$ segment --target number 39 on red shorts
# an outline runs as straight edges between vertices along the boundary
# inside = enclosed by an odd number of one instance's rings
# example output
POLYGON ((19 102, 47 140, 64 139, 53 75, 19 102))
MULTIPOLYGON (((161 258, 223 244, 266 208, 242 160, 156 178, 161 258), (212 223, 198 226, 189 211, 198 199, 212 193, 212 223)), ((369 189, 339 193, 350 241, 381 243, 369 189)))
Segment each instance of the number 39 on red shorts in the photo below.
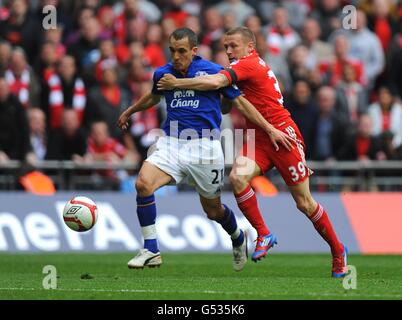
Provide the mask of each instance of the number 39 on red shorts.
POLYGON ((255 161, 262 171, 264 173, 274 167, 279 171, 285 182, 289 186, 297 185, 304 181, 313 173, 311 169, 307 167, 305 159, 305 147, 304 140, 297 126, 294 122, 288 122, 278 129, 284 132, 296 141, 296 144, 291 151, 287 150, 283 145, 279 145, 279 150, 275 151, 274 147, 268 136, 265 134, 256 134, 255 143, 244 143, 242 151, 242 155, 255 161), (254 148, 254 152, 250 147, 252 144, 254 148))

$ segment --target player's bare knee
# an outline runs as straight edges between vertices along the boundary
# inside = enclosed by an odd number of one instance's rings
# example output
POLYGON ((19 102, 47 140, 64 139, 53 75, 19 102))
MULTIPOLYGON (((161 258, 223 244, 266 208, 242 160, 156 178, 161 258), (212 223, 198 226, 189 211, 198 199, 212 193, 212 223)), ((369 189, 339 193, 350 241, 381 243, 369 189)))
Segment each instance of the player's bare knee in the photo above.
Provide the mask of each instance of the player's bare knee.
POLYGON ((236 174, 234 169, 230 172, 229 179, 235 191, 244 189, 244 186, 246 186, 248 182, 247 180, 247 176, 241 175, 236 174))
POLYGON ((306 215, 309 216, 312 212, 314 210, 313 205, 313 201, 307 197, 302 197, 304 198, 298 198, 296 201, 296 205, 299 210, 306 215))
POLYGON ((140 177, 139 177, 136 182, 135 185, 136 190, 138 195, 142 197, 148 196, 152 194, 153 194, 154 191, 151 183, 145 179, 140 177))
POLYGON ((308 204, 305 198, 298 198, 296 201, 296 205, 299 210, 304 213, 307 211, 308 205, 308 204))

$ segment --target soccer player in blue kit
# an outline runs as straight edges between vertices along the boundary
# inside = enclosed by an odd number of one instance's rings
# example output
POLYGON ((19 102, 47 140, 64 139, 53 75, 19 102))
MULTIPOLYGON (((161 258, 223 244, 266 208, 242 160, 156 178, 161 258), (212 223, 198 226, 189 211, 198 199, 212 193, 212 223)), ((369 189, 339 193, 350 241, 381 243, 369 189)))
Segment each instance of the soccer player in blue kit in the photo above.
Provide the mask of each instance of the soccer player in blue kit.
MULTIPOLYGON (((195 186, 203 209, 209 218, 221 224, 223 228, 231 237, 233 246, 233 270, 238 271, 243 269, 247 261, 247 234, 238 227, 234 213, 229 207, 221 203, 220 192, 223 184, 224 158, 220 140, 221 108, 221 94, 250 120, 264 129, 269 130, 269 124, 252 105, 243 97, 238 89, 231 86, 226 88, 212 91, 174 90, 158 91, 156 84, 166 74, 172 74, 178 77, 192 77, 217 73, 224 68, 197 56, 197 36, 191 29, 181 28, 174 31, 169 38, 169 47, 172 61, 154 71, 152 91, 146 94, 122 113, 118 121, 118 126, 124 130, 128 128, 128 121, 133 113, 145 110, 159 103, 162 96, 166 98, 167 110, 167 118, 163 126, 164 135, 156 142, 154 150, 143 163, 136 182, 137 199, 137 213, 144 241, 144 246, 135 257, 128 262, 128 268, 156 267, 163 263, 158 247, 155 224, 156 218, 156 208, 154 192, 164 185, 181 182, 185 177, 195 186)), ((286 136, 278 135, 275 139, 280 143, 285 143, 286 136)))

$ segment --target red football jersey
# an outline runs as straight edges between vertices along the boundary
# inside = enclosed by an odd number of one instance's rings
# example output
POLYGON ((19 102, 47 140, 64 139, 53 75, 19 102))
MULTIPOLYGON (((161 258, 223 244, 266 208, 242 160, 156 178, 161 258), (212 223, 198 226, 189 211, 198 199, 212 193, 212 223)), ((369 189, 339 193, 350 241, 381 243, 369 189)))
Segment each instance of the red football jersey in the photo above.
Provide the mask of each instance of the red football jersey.
MULTIPOLYGON (((270 68, 259 56, 254 49, 250 54, 236 61, 231 63, 230 67, 219 72, 227 77, 231 85, 236 84, 242 92, 247 100, 249 100, 264 117, 269 122, 274 125, 279 125, 290 118, 290 113, 283 107, 283 97, 280 90, 279 84, 273 72, 270 68)), ((248 128, 260 129, 259 127, 246 119, 248 128)))

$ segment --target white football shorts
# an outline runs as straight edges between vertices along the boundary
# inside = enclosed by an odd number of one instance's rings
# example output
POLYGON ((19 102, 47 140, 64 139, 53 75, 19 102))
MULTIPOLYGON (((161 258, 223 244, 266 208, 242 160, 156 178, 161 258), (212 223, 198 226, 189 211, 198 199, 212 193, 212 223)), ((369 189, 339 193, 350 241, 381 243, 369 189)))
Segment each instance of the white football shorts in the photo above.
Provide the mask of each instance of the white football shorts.
POLYGON ((206 198, 211 199, 219 197, 224 181, 224 157, 220 141, 207 139, 208 138, 186 140, 168 136, 161 136, 158 140, 150 149, 148 153, 149 155, 146 160, 174 178, 176 184, 186 180, 188 184, 195 186, 197 192, 202 196, 206 198))

